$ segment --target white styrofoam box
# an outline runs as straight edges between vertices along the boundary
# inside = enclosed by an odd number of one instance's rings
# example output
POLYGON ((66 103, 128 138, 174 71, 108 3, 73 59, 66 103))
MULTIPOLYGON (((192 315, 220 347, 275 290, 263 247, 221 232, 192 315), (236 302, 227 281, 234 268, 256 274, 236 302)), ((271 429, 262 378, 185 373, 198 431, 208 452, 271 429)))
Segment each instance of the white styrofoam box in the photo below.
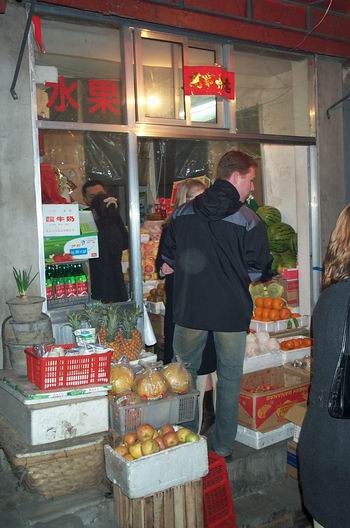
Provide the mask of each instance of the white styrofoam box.
MULTIPOLYGON (((287 363, 292 362, 299 359, 303 359, 303 358, 311 355, 311 347, 306 347, 304 348, 298 348, 293 350, 285 351, 281 350, 281 355, 283 360, 283 364, 287 363)), ((306 337, 302 335, 298 336, 300 335, 296 336, 290 336, 292 337, 278 339, 279 343, 282 343, 283 341, 287 341, 291 339, 305 338, 306 337)))
POLYGON ((281 366, 283 363, 281 355, 279 351, 275 352, 272 352, 268 354, 264 354, 251 357, 247 357, 244 359, 243 374, 253 372, 267 368, 276 367, 281 366))
POLYGON ((105 445, 105 455, 106 471, 108 479, 119 486, 129 498, 138 498, 153 494, 203 477, 208 473, 208 458, 207 443, 205 437, 200 437, 199 441, 183 444, 131 461, 127 461, 112 449, 109 445, 105 445))
POLYGON ((27 405, 24 402, 24 397, 20 395, 15 395, 13 390, 0 381, 0 412, 21 435, 25 441, 31 445, 39 445, 88 435, 108 431, 108 396, 102 396, 85 398, 81 397, 73 398, 68 400, 52 401, 27 405))
POLYGON ((292 424, 294 425, 293 438, 294 442, 298 443, 299 441, 300 434, 301 430, 301 426, 300 426, 296 424, 292 424))
POLYGON ((9 393, 26 405, 31 405, 40 403, 64 400, 70 400, 73 398, 94 398, 102 396, 106 396, 108 392, 111 388, 111 384, 99 385, 93 385, 81 387, 75 387, 49 390, 51 389, 42 390, 30 382, 27 378, 23 378, 17 375, 11 370, 3 370, 0 375, 0 387, 4 386, 9 393))
MULTIPOLYGON (((271 322, 265 322, 252 319, 250 323, 250 329, 258 332, 265 331, 270 333, 273 332, 277 332, 282 331, 288 329, 288 324, 290 319, 271 322)), ((300 327, 309 326, 309 316, 303 314, 303 316, 293 319, 297 321, 298 327, 293 326, 294 329, 300 327)))
POLYGON ((236 438, 235 440, 241 443, 257 450, 274 444, 292 437, 294 432, 294 424, 290 423, 287 423, 278 428, 264 433, 260 432, 238 425, 236 438))
POLYGON ((164 315, 165 313, 165 307, 164 302, 155 302, 147 301, 146 305, 147 311, 151 313, 156 314, 164 315))

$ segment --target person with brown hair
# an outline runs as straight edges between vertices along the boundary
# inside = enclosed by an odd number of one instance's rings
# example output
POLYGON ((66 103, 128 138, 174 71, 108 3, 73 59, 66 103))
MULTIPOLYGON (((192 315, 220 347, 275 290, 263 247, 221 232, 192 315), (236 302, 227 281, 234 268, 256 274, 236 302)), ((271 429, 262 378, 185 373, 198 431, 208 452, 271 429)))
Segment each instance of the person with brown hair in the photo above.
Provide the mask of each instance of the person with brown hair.
POLYGON ((340 354, 343 329, 350 295, 350 204, 341 211, 329 241, 324 261, 324 268, 322 280, 322 292, 314 309, 312 320, 313 338, 311 386, 308 407, 301 431, 298 449, 301 489, 305 506, 314 519, 314 527, 337 528, 350 527, 350 504, 348 496, 350 483, 350 460, 349 456, 350 436, 350 420, 333 418, 328 411, 328 402, 332 381, 340 354))
MULTIPOLYGON (((252 301, 249 291, 250 280, 258 280, 268 276, 272 260, 268 245, 266 229, 255 213, 243 204, 254 187, 256 163, 250 156, 242 152, 232 150, 223 156, 218 164, 217 178, 214 184, 193 200, 181 206, 174 212, 165 236, 161 257, 174 271, 174 318, 175 326, 173 346, 175 355, 179 355, 184 362, 188 364, 195 384, 209 330, 213 332, 217 358, 217 386, 216 417, 213 434, 213 448, 220 455, 230 457, 237 429, 238 401, 245 349, 246 336, 252 313, 252 301)), ((190 426, 196 431, 198 415, 190 426)))

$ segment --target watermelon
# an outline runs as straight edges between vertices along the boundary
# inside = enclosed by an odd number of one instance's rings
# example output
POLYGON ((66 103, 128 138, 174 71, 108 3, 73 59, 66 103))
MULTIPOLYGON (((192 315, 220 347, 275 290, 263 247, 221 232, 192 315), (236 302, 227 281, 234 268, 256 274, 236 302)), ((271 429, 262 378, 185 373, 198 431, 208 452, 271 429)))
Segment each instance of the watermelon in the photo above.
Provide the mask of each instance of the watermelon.
POLYGON ((281 222, 279 223, 273 224, 268 227, 268 238, 271 252, 281 253, 288 251, 291 236, 295 233, 294 229, 288 224, 281 222))
POLYGON ((297 233, 293 233, 289 241, 289 251, 293 256, 297 257, 298 251, 298 240, 297 233))
POLYGON ((280 211, 276 208, 271 206, 260 206, 256 211, 256 213, 259 217, 265 224, 267 227, 274 224, 282 222, 281 221, 281 215, 280 211))
POLYGON ((278 273, 279 273, 284 269, 288 269, 297 267, 297 260, 295 256, 288 252, 287 252, 280 256, 279 262, 277 268, 278 273))
POLYGON ((273 273, 276 274, 278 273, 278 268, 280 264, 280 255, 276 253, 272 253, 273 260, 272 263, 271 268, 273 273))

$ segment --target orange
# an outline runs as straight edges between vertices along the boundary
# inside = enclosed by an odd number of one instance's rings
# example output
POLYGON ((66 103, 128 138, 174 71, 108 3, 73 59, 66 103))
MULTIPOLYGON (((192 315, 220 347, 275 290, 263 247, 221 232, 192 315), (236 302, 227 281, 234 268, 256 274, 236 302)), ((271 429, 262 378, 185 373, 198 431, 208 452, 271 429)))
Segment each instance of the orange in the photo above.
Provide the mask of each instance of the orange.
POLYGON ((270 310, 264 308, 262 312, 262 321, 271 321, 270 312, 270 310))
POLYGON ((280 315, 280 319, 285 320, 290 318, 291 314, 290 310, 287 308, 282 308, 279 313, 280 315))
POLYGON ((275 309, 271 309, 270 312, 270 317, 272 321, 277 321, 279 318, 279 310, 275 309))
POLYGON ((262 318, 263 308, 259 307, 257 309, 256 307, 254 314, 256 318, 256 319, 260 320, 261 316, 262 318))
POLYGON ((255 299, 255 306, 258 307, 263 307, 263 302, 264 298, 263 297, 259 297, 255 299))
POLYGON ((279 297, 272 299, 272 308, 275 309, 279 310, 280 309, 285 305, 285 301, 280 297, 279 297))
POLYGON ((268 309, 272 308, 272 304, 273 300, 271 297, 267 297, 263 298, 263 306, 264 308, 268 308, 268 309))

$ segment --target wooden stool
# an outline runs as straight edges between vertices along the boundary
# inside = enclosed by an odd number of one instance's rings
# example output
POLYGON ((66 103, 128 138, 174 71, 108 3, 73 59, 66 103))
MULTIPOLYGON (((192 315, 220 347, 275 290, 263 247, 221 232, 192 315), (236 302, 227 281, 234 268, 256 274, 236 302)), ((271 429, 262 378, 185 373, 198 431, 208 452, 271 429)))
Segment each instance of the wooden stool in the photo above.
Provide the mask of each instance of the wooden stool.
POLYGON ((114 495, 116 519, 116 528, 203 528, 204 524, 203 517, 203 500, 202 479, 190 482, 185 484, 168 489, 140 499, 130 499, 123 493, 118 485, 114 485, 114 495))

